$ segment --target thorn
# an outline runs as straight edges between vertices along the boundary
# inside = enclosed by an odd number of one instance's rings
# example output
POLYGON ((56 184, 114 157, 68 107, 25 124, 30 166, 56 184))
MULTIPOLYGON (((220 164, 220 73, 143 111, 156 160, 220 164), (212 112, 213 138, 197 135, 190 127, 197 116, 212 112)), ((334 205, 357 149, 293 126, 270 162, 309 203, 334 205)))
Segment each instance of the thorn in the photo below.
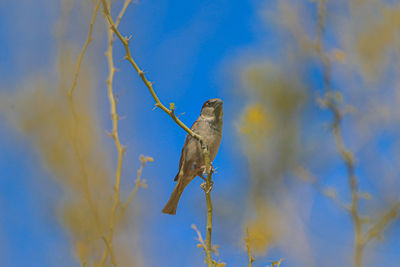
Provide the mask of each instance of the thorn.
POLYGON ((155 104, 152 110, 153 111, 160 106, 158 103, 155 103, 155 104))
POLYGON ((108 131, 106 129, 106 133, 110 138, 114 138, 114 135, 108 131))
POLYGON ((122 146, 122 153, 125 154, 127 149, 127 147, 126 146, 122 146))
POLYGON ((182 113, 181 113, 176 117, 178 118, 186 113, 184 112, 182 113))

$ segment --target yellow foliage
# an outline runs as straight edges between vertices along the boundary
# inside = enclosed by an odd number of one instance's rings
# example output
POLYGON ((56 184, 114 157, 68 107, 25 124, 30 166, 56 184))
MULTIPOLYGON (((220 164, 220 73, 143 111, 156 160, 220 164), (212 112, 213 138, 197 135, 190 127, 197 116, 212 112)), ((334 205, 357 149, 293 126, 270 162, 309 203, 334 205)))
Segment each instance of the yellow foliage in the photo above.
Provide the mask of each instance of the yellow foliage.
POLYGON ((273 121, 261 104, 256 103, 249 106, 245 109, 241 117, 240 122, 238 126, 239 133, 244 134, 248 138, 256 139, 265 138, 273 127, 273 121))
POLYGON ((262 255, 266 254, 270 245, 273 245, 276 237, 275 233, 276 229, 271 228, 272 225, 268 222, 275 219, 270 213, 271 217, 267 217, 265 213, 262 214, 258 215, 258 217, 248 223, 248 230, 249 234, 248 239, 251 249, 253 249, 256 254, 260 254, 262 255))
POLYGON ((398 30, 400 27, 400 5, 392 6, 386 6, 382 4, 378 9, 375 5, 373 16, 363 16, 361 20, 365 20, 358 34, 355 45, 356 51, 360 60, 361 67, 366 78, 373 79, 377 78, 379 74, 381 74, 383 64, 390 58, 391 53, 398 52, 398 48, 400 44, 400 39, 398 34, 398 30))

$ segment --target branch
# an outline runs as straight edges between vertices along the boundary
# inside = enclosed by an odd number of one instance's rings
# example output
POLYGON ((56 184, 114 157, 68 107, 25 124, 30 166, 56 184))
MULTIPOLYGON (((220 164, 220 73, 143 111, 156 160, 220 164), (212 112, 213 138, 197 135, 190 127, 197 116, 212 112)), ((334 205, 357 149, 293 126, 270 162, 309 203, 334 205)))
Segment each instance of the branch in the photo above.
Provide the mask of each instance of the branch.
POLYGON ((205 252, 206 250, 206 246, 203 238, 202 237, 201 233, 200 232, 194 223, 193 225, 192 223, 191 227, 197 234, 197 239, 195 240, 199 241, 198 247, 200 247, 204 249, 205 252))
POLYGON ((94 23, 97 15, 98 10, 102 1, 98 0, 96 5, 94 8, 93 14, 90 23, 89 30, 88 34, 87 39, 78 58, 78 62, 76 68, 76 70, 74 76, 73 83, 69 91, 69 96, 72 96, 74 90, 76 86, 82 60, 83 57, 85 53, 90 42, 93 40, 91 36, 92 36, 92 32, 94 23))
POLYGON ((366 244, 375 238, 379 238, 384 229, 388 226, 391 221, 396 219, 400 215, 398 214, 400 207, 400 201, 397 201, 387 212, 383 214, 377 222, 365 233, 363 241, 365 245, 366 244))
MULTIPOLYGON (((73 101, 73 96, 69 94, 69 105, 72 113, 75 126, 72 133, 71 139, 73 146, 74 151, 83 177, 84 191, 84 195, 89 205, 90 209, 93 214, 95 221, 95 227, 96 227, 100 237, 104 240, 106 246, 110 248, 110 254, 114 255, 112 248, 108 242, 103 232, 99 215, 98 210, 96 206, 90 191, 89 184, 89 177, 87 172, 85 163, 80 152, 79 145, 76 139, 77 131, 77 125, 79 125, 79 117, 78 117, 75 109, 75 105, 73 101)), ((118 265, 114 264, 115 267, 118 267, 118 265)))
MULTIPOLYGON (((126 148, 122 146, 120 140, 118 130, 118 125, 119 117, 117 111, 117 103, 115 95, 113 89, 113 80, 116 69, 115 68, 113 58, 113 48, 114 36, 113 32, 110 28, 108 31, 108 48, 106 54, 107 59, 109 67, 109 74, 107 79, 108 97, 110 105, 110 111, 112 123, 112 132, 108 135, 114 140, 118 155, 116 174, 115 172, 114 200, 111 212, 111 217, 109 227, 108 235, 106 240, 109 245, 105 248, 100 264, 100 266, 104 266, 107 259, 108 253, 110 251, 112 261, 115 267, 117 261, 116 261, 115 257, 110 249, 112 245, 116 221, 116 215, 118 208, 120 204, 120 187, 122 168, 123 156, 125 152, 126 148)), ((126 0, 122 9, 118 17, 118 25, 122 18, 131 0, 126 0)), ((99 0, 98 5, 102 2, 99 0)), ((110 3, 108 3, 110 9, 110 3)))
POLYGON ((150 81, 148 81, 143 71, 141 70, 132 57, 129 45, 130 38, 124 37, 122 35, 117 28, 117 24, 113 20, 110 14, 109 8, 108 8, 105 0, 101 0, 103 4, 103 8, 104 14, 112 30, 120 40, 124 47, 126 52, 125 59, 128 60, 140 77, 152 96, 156 103, 155 106, 160 108, 166 113, 184 130, 190 135, 195 138, 201 143, 204 152, 204 148, 207 149, 204 141, 202 137, 194 132, 181 121, 177 117, 174 112, 174 108, 172 103, 170 109, 163 105, 156 94, 150 81))
POLYGON ((245 239, 247 252, 248 254, 248 266, 251 267, 252 267, 252 263, 253 263, 255 259, 251 256, 250 241, 250 239, 248 227, 246 227, 246 237, 245 239))
MULTIPOLYGON (((129 42, 130 38, 124 37, 122 35, 119 31, 111 16, 106 0, 102 0, 104 14, 109 24, 111 29, 116 35, 124 46, 126 54, 125 57, 130 63, 138 74, 149 91, 156 103, 155 106, 161 109, 171 117, 176 124, 177 124, 190 135, 198 140, 200 143, 205 162, 207 173, 207 178, 206 185, 209 189, 212 185, 212 176, 210 157, 207 146, 202 136, 194 132, 181 121, 177 117, 174 112, 175 109, 173 103, 170 104, 170 109, 163 105, 154 90, 152 84, 146 77, 143 71, 139 67, 132 57, 131 52, 129 46, 129 42)), ((208 266, 213 267, 211 252, 212 216, 213 207, 212 206, 210 191, 205 189, 205 193, 207 205, 207 221, 206 244, 206 257, 208 266)))
POLYGON ((363 244, 362 229, 362 222, 359 213, 358 181, 355 175, 355 163, 353 153, 348 149, 346 147, 343 140, 343 136, 341 128, 341 121, 343 116, 339 108, 335 99, 332 99, 331 86, 331 63, 329 57, 324 50, 323 41, 322 39, 325 32, 326 24, 326 0, 320 0, 318 3, 318 17, 317 30, 316 49, 323 65, 323 76, 324 86, 326 93, 326 105, 331 111, 334 117, 332 125, 332 129, 336 145, 339 153, 345 164, 351 192, 351 197, 350 214, 352 218, 355 231, 354 239, 355 245, 354 263, 355 267, 361 267, 362 265, 363 244))
POLYGON ((153 162, 153 158, 151 157, 146 157, 142 155, 140 157, 141 165, 140 167, 137 171, 137 177, 135 181, 135 186, 131 193, 130 194, 127 200, 121 207, 121 209, 118 217, 120 218, 123 216, 126 209, 129 205, 140 187, 146 188, 147 187, 146 183, 144 179, 142 179, 142 173, 145 166, 147 162, 153 162))
POLYGON ((210 189, 212 185, 212 171, 210 167, 210 158, 208 157, 205 159, 206 161, 207 178, 206 183, 205 194, 207 205, 207 215, 206 236, 206 243, 205 245, 206 259, 208 267, 212 267, 213 266, 212 253, 212 241, 211 243, 212 235, 212 216, 213 208, 211 198, 210 189))

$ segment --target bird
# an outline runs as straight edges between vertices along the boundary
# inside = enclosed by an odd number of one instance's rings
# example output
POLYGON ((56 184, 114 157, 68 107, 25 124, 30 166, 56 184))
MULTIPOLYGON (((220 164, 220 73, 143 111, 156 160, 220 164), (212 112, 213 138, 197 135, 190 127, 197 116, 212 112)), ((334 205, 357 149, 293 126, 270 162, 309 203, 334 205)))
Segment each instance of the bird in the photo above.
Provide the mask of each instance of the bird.
MULTIPOLYGON (((205 171, 205 162, 200 143, 196 138, 188 134, 187 133, 181 153, 179 164, 179 170, 174 179, 177 183, 166 205, 162 210, 162 213, 173 215, 177 214, 176 213, 179 200, 186 186, 197 176, 202 177, 204 180, 203 174, 205 171)), ((192 131, 203 137, 209 152, 211 163, 217 155, 222 138, 223 118, 223 100, 216 98, 208 100, 203 104, 200 115, 191 128, 192 131)))

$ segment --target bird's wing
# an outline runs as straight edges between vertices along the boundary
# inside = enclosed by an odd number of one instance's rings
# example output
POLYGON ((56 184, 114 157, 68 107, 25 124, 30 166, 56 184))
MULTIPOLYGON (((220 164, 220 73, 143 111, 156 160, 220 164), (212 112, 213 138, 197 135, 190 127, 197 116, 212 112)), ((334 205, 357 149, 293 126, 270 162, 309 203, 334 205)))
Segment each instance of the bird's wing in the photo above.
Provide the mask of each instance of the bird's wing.
MULTIPOLYGON (((174 180, 175 181, 177 181, 179 177, 179 175, 181 171, 183 166, 183 161, 184 163, 186 159, 186 155, 185 150, 187 147, 189 143, 192 139, 193 137, 188 134, 187 133, 183 147, 181 151, 181 155, 179 164, 179 168, 178 172, 175 177, 174 180)), ((198 127, 198 118, 193 124, 191 127, 191 130, 196 132, 198 127)))

